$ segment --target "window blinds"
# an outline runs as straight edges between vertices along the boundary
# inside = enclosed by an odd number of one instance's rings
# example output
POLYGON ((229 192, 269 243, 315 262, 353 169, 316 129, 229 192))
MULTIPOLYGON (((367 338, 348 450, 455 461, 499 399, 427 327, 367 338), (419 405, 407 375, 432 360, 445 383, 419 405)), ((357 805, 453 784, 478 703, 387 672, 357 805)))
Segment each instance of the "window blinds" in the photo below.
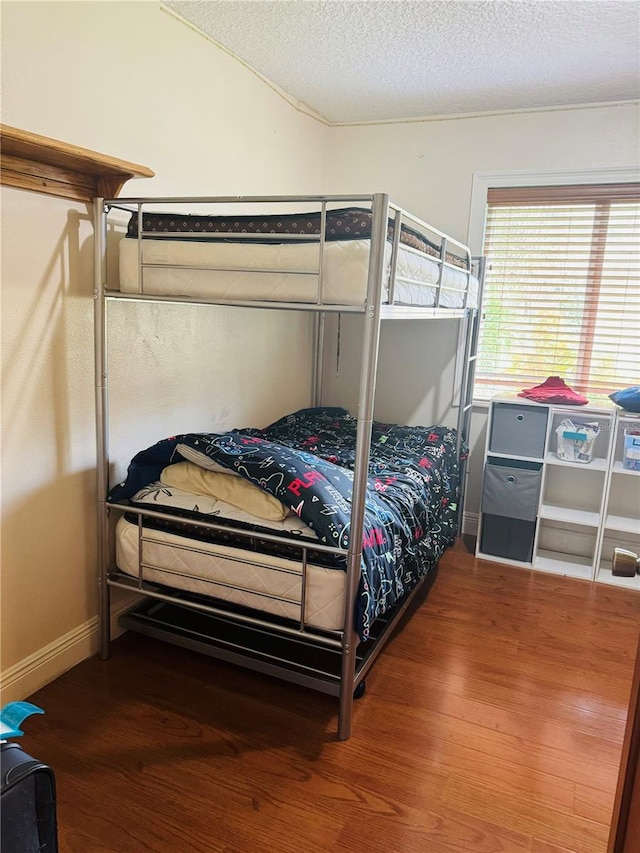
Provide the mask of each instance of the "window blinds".
POLYGON ((484 251, 488 259, 475 389, 475 399, 487 399, 498 393, 512 393, 540 383, 550 376, 560 376, 572 387, 593 400, 601 399, 613 391, 640 382, 640 184, 489 189, 484 251))

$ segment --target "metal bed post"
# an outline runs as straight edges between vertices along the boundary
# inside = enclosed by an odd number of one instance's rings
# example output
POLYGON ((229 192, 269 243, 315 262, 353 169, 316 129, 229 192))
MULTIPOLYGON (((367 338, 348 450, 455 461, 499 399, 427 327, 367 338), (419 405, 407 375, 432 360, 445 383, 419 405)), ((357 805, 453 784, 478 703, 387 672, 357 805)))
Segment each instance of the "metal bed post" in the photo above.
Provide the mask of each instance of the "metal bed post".
POLYGON ((485 257, 480 257, 476 259, 478 266, 478 285, 477 306, 473 309, 468 309, 464 322, 466 326, 464 335, 465 339, 463 369, 462 374, 457 425, 457 453, 459 461, 459 489, 457 535, 461 536, 466 487, 467 460, 460 460, 463 443, 469 446, 470 436, 470 427, 473 403, 473 391, 475 374, 482 303, 482 296, 485 268, 485 257))
POLYGON ((312 401, 312 405, 319 406, 322 404, 323 394, 323 378, 324 352, 326 321, 326 312, 317 312, 313 319, 314 326, 312 389, 311 395, 312 401))
POLYGON ((339 707, 338 740, 346 740, 350 737, 355 681, 356 653, 358 637, 354 628, 354 611, 361 571, 364 517, 373 414, 381 315, 381 307, 384 273, 384 258, 389 210, 389 196, 385 194, 374 194, 372 206, 373 217, 367 287, 367 302, 364 323, 359 395, 357 429, 349 547, 347 562, 347 587, 344 631, 342 641, 342 651, 339 707))
POLYGON ((108 519, 106 501, 108 485, 108 444, 107 431, 108 391, 106 352, 106 311, 104 293, 106 254, 106 220, 104 198, 94 198, 94 343, 97 470, 97 547, 98 593, 99 655, 102 660, 106 660, 110 653, 110 590, 107 580, 109 558, 108 553, 108 519))
MULTIPOLYGON (((444 270, 444 266, 446 262, 447 252, 447 241, 446 237, 441 237, 440 254, 440 259, 437 285, 435 306, 439 308, 441 304, 442 292, 442 285, 444 270)), ((468 289, 468 277, 467 279, 467 291, 468 289)))
POLYGON ((464 346, 463 365, 458 406, 458 413, 456 429, 456 453, 459 469, 457 535, 460 536, 462 531, 462 518, 465 487, 466 461, 461 457, 465 443, 468 447, 470 416, 472 404, 471 398, 473 385, 470 375, 472 371, 473 360, 471 350, 475 320, 472 309, 467 309, 462 321, 462 335, 464 339, 464 346))
POLYGON ((388 289, 388 304, 393 306, 395 299, 395 293, 397 266, 397 260, 400 241, 400 237, 402 226, 402 211, 396 208, 393 229, 393 236, 390 265, 390 269, 388 289))
MULTIPOLYGON (((313 343, 313 352, 312 397, 312 405, 321 406, 323 395, 323 372, 326 323, 326 312, 322 311, 315 314, 313 321, 314 330, 313 343)), ((318 282, 316 304, 324 304, 324 254, 326 239, 326 223, 327 203, 324 199, 321 204, 320 225, 320 238, 318 246, 318 282)))

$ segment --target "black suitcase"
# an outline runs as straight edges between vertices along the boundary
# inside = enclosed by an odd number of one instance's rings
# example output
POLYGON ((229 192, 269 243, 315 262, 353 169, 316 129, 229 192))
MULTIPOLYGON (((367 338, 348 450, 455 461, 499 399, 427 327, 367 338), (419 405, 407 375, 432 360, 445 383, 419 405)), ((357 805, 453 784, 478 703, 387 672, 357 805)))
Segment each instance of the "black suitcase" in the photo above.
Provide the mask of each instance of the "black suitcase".
POLYGON ((54 773, 51 768, 34 759, 23 751, 19 744, 12 742, 0 743, 1 790, 0 815, 0 853, 58 853, 54 773))

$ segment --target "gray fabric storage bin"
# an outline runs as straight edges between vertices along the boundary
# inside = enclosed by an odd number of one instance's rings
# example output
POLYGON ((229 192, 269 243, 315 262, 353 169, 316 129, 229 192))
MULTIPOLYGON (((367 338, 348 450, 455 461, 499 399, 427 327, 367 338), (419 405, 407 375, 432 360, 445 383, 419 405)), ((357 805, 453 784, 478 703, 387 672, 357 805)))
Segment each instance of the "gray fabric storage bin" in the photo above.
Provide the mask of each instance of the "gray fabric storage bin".
POLYGON ((526 521, 489 514, 483 514, 482 521, 482 529, 480 550, 484 554, 526 563, 531 562, 536 525, 536 521, 526 521))
POLYGON ((492 408, 492 421, 489 448, 490 452, 539 458, 543 458, 547 424, 548 412, 547 407, 539 407, 507 403, 493 403, 492 408))
POLYGON ((542 473, 542 463, 511 460, 493 459, 486 462, 484 475, 482 497, 482 512, 494 515, 529 521, 535 521, 537 513, 542 473))

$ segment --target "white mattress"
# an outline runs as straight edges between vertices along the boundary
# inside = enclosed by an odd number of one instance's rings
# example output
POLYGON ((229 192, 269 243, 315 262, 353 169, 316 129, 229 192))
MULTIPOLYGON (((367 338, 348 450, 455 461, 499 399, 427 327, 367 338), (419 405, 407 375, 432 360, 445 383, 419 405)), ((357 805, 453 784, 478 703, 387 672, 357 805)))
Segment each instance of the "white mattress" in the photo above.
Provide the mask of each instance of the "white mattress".
MULTIPOLYGON (((318 269, 318 243, 231 243, 199 241, 144 239, 143 244, 143 263, 183 265, 188 268, 147 268, 143 270, 144 293, 185 297, 256 301, 317 302, 317 276, 307 274, 318 269), (188 269, 195 266, 203 266, 226 269, 188 269)), ((364 240, 326 242, 324 250, 323 303, 336 305, 363 305, 366 296, 370 241, 364 240)), ((414 249, 400 245, 395 290, 395 303, 431 308, 435 304, 439 265, 434 259, 414 249)), ((138 240, 123 238, 120 243, 120 290, 129 293, 139 292, 138 240)), ((463 308, 467 276, 463 270, 444 266, 440 307, 463 308)), ((478 281, 471 276, 468 307, 477 306, 478 281)), ((390 266, 391 244, 386 242, 386 269, 390 266)))
MULTIPOLYGON (((299 620, 302 583, 302 564, 297 561, 220 544, 207 543, 164 531, 145 529, 142 544, 142 561, 145 565, 143 576, 146 581, 231 602, 295 621, 299 620), (261 593, 289 599, 282 601, 264 597, 261 593)), ((136 495, 135 502, 192 509, 196 506, 200 512, 210 516, 212 521, 221 516, 260 525, 264 529, 279 530, 312 542, 318 537, 292 512, 281 523, 258 519, 221 501, 154 484, 136 495)), ((326 630, 339 630, 343 627, 346 585, 346 571, 308 564, 307 569, 305 620, 307 625, 326 630)), ((116 563, 121 572, 138 578, 138 527, 121 516, 116 526, 116 563)))

